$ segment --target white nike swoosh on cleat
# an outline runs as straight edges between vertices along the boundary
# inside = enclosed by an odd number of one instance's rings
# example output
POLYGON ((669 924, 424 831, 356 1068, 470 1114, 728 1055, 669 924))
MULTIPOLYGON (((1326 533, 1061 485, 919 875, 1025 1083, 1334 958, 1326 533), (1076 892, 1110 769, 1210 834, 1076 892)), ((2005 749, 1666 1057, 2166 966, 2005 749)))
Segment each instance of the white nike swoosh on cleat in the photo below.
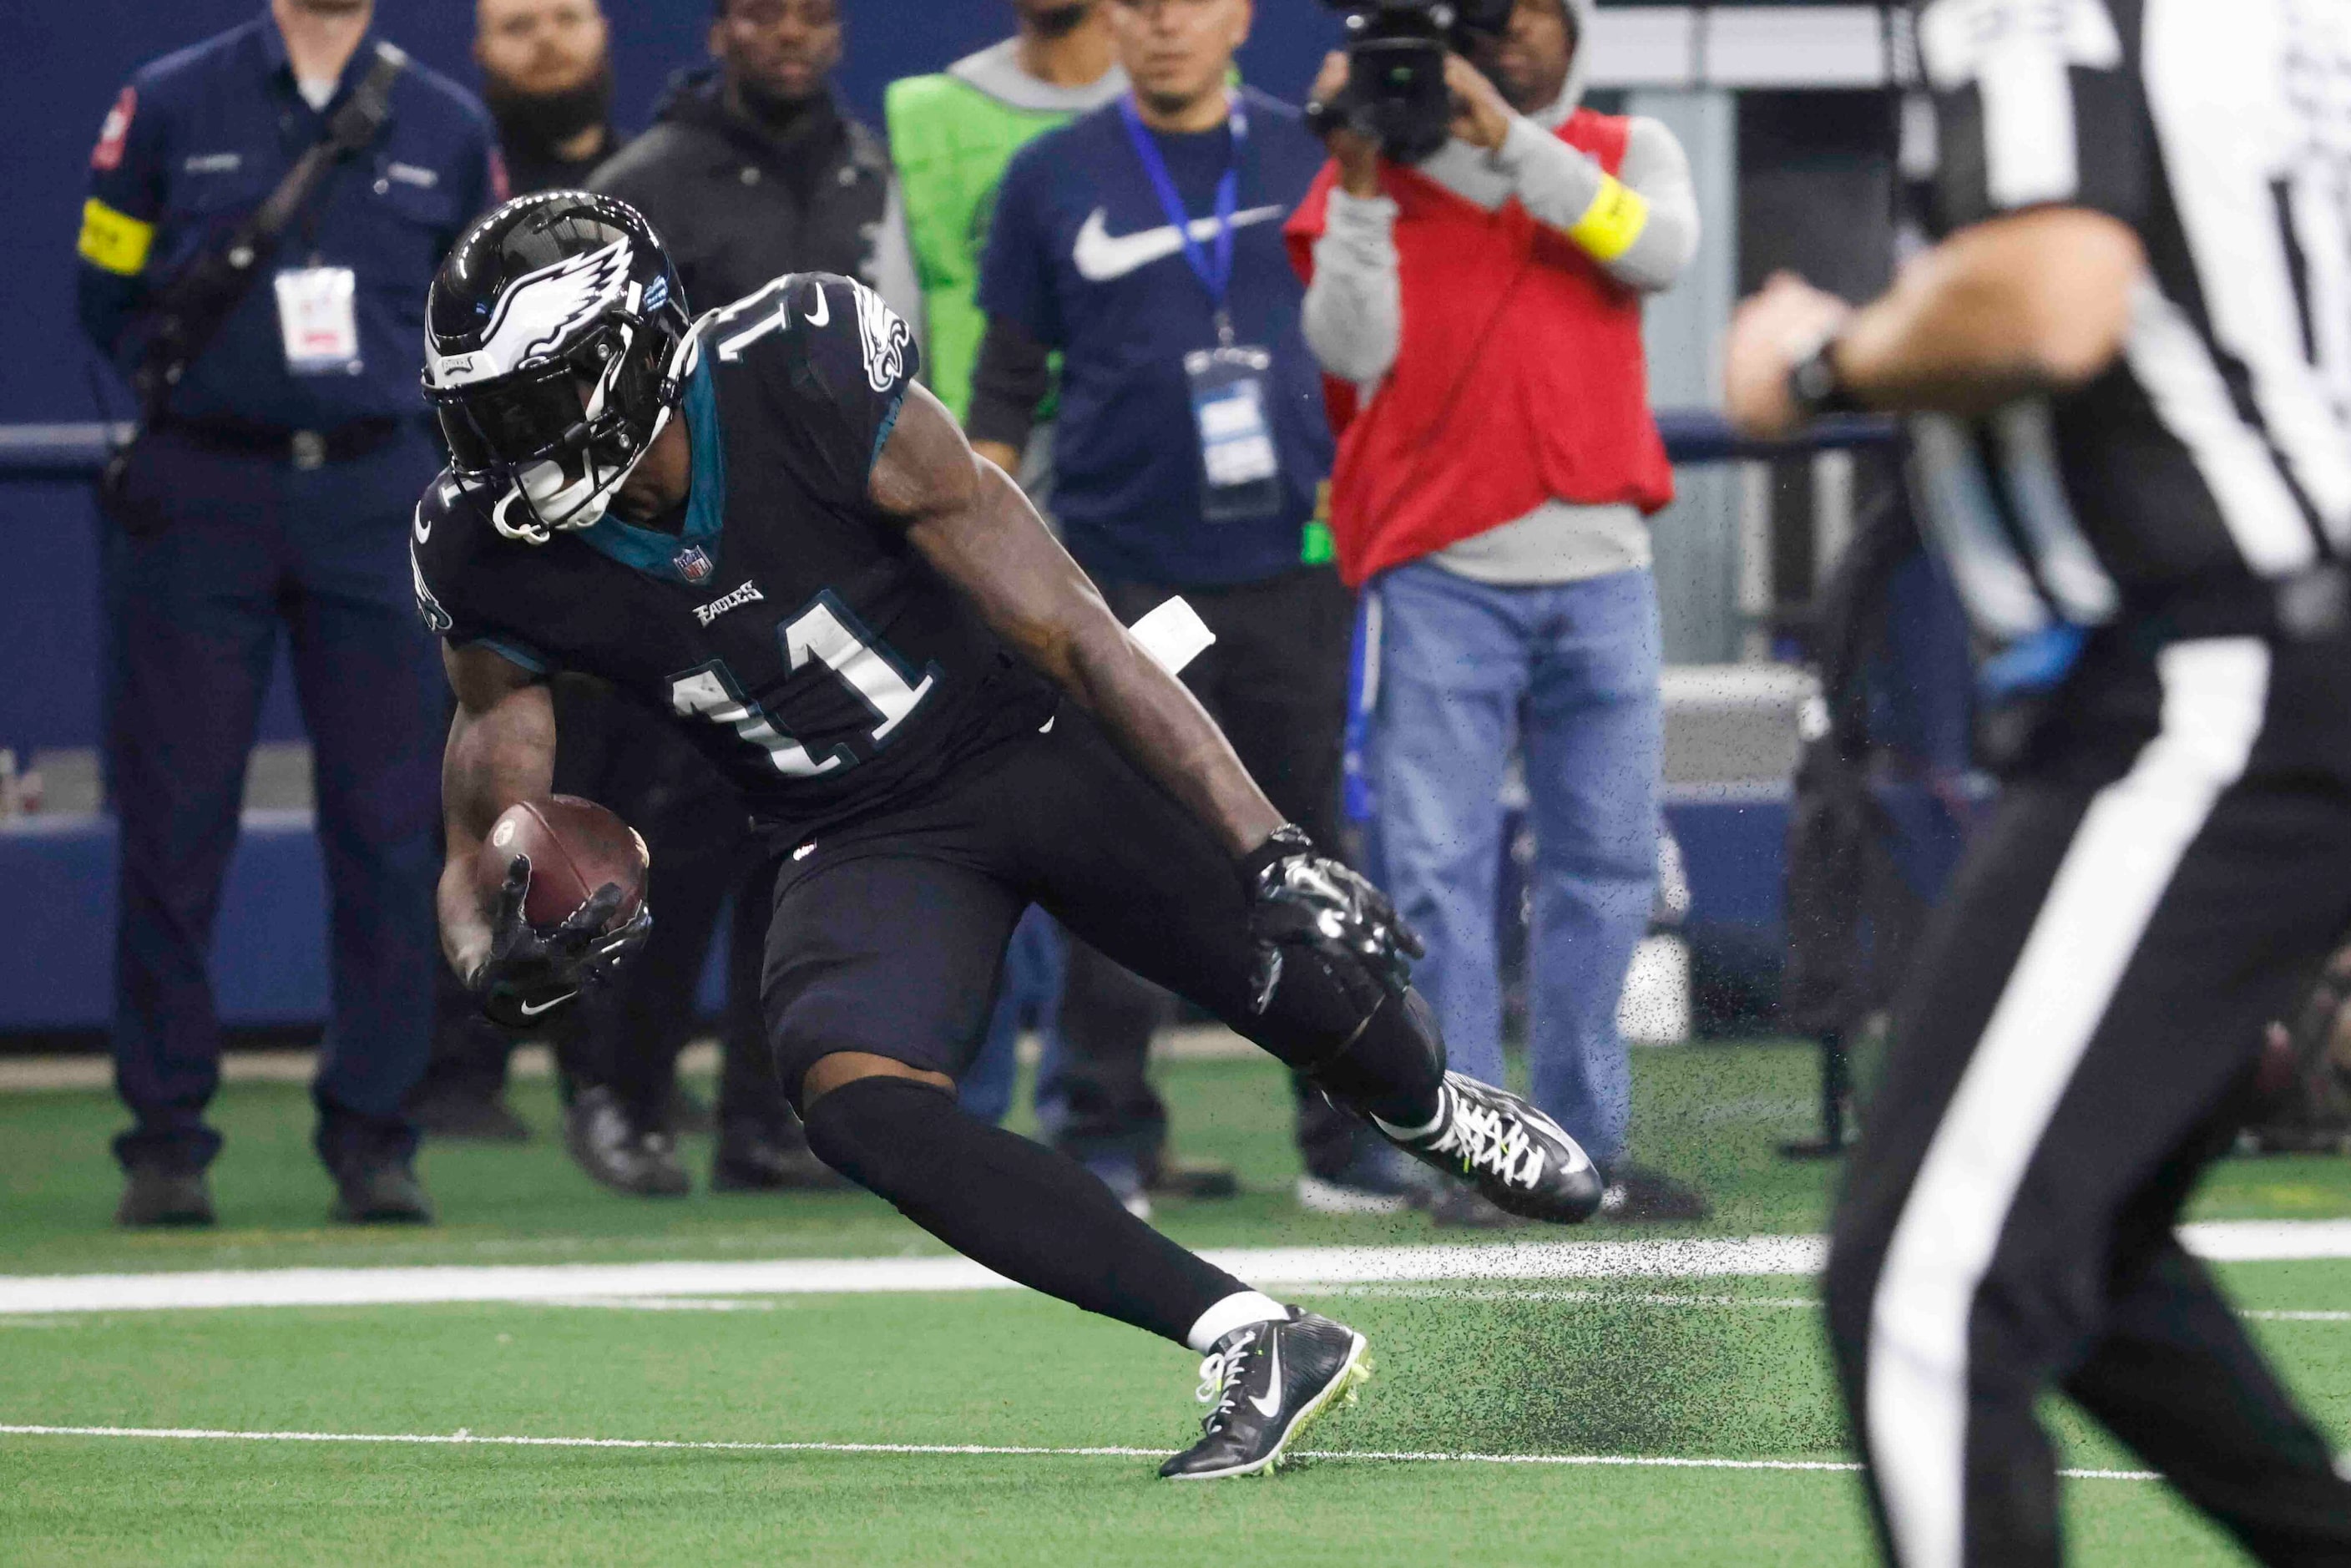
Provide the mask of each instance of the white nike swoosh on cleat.
POLYGON ((1267 1394, 1263 1396, 1250 1396, 1248 1402, 1262 1415, 1270 1418, 1279 1414, 1280 1407, 1280 1373, 1278 1334, 1269 1333, 1270 1369, 1267 1394))
POLYGON ((574 990, 537 1005, 526 1001, 520 1002, 520 1010, 525 1017, 535 1017, 573 998, 578 993, 574 990))
MULTIPOLYGON (((1112 235, 1107 229, 1106 210, 1098 206, 1089 214, 1076 237, 1071 258, 1081 277, 1093 284, 1112 281, 1184 251, 1184 238, 1173 225, 1122 235, 1112 235)), ((1266 222, 1284 215, 1286 209, 1279 204, 1249 209, 1233 214, 1234 228, 1266 222)), ((1205 244, 1216 239, 1219 225, 1215 216, 1192 220, 1186 227, 1192 240, 1205 244)))

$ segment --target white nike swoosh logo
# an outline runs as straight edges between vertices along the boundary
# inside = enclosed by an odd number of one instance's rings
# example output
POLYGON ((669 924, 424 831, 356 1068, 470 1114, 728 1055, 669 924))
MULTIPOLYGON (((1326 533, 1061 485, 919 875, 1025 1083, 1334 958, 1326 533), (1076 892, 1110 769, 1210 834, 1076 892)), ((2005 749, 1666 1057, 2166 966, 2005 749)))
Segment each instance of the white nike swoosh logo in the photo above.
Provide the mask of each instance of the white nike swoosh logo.
POLYGON ((1249 1401, 1262 1416, 1270 1418, 1278 1415, 1280 1408, 1280 1393, 1281 1382, 1279 1354, 1279 1338, 1269 1331, 1270 1369, 1268 1393, 1263 1396, 1250 1396, 1249 1401))
POLYGON ((526 1001, 520 1002, 520 1011, 526 1017, 536 1017, 574 998, 579 994, 575 991, 567 993, 537 1005, 526 1001))
MULTIPOLYGON (((1077 235, 1071 257, 1080 275, 1089 282, 1102 283, 1113 280, 1184 251, 1184 239, 1173 225, 1123 235, 1112 235, 1107 230, 1106 209, 1098 207, 1091 213, 1077 235)), ((1270 204, 1236 213, 1232 221, 1236 228, 1284 216, 1287 208, 1270 204)), ((1220 226, 1214 216, 1192 220, 1186 226, 1190 238, 1205 245, 1214 241, 1220 226)))
POLYGON ((1058 713, 1048 718, 1043 725, 1040 727, 1038 733, 1044 735, 1051 733, 1058 719, 1058 713))
POLYGON ((830 311, 829 299, 821 285, 816 285, 815 289, 815 305, 806 315, 807 325, 819 328, 828 325, 830 320, 830 311))
POLYGON ((415 511, 413 518, 413 538, 420 544, 428 542, 432 527, 430 520, 425 516, 421 501, 415 511))

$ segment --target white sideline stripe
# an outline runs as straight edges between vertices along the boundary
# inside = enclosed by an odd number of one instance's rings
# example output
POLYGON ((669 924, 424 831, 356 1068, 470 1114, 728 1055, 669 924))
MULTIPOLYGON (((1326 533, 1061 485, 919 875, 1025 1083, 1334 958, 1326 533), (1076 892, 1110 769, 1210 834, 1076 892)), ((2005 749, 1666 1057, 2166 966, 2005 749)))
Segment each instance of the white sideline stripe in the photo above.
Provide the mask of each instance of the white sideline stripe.
POLYGON ((717 1297, 602 1296, 549 1297, 544 1304, 560 1308, 602 1309, 649 1312, 696 1311, 701 1312, 767 1312, 775 1310, 777 1304, 773 1300, 717 1297))
MULTIPOLYGON (((549 1301, 556 1299, 931 1292, 1015 1288, 1009 1281, 966 1259, 916 1258, 517 1266, 265 1270, 114 1275, 0 1277, 0 1313, 549 1301)), ((1246 1279, 1298 1286, 1437 1280, 1658 1279, 1816 1273, 1826 1250, 1819 1237, 1764 1237, 1736 1239, 1522 1244, 1499 1247, 1237 1249, 1208 1252, 1208 1260, 1246 1279)))
MULTIPOLYGON (((0 1425, 0 1436, 92 1437, 161 1440, 322 1443, 419 1446, 469 1446, 633 1450, 1153 1458, 1165 1457, 1165 1448, 1116 1446, 1050 1447, 825 1442, 747 1442, 475 1435, 464 1429, 453 1434, 377 1434, 35 1425, 0 1425)), ((1499 1454, 1469 1452, 1292 1450, 1292 1458, 1342 1462, 1438 1463, 1850 1473, 1862 1468, 1853 1461, 1747 1459, 1658 1456, 1499 1454)), ((2068 1479, 2150 1481, 2160 1479, 2155 1472, 2076 1469, 2059 1472, 2068 1479)))
MULTIPOLYGON (((1823 1304, 1819 1298, 1706 1295, 1632 1294, 1612 1291, 1429 1285, 1337 1286, 1306 1293, 1350 1299, 1371 1298, 1430 1299, 1473 1301, 1556 1302, 1627 1307, 1738 1311, 1820 1311, 1823 1304)), ((2351 1323, 2351 1310, 2287 1309, 2236 1309, 2238 1317, 2254 1321, 2335 1323, 2351 1323)), ((613 1301, 597 1304, 624 1305, 629 1303, 613 1301)))
MULTIPOLYGON (((223 1270, 124 1274, 0 1276, 0 1315, 275 1307, 316 1307, 883 1293, 925 1293, 1015 1288, 1010 1281, 964 1259, 927 1258, 223 1270)), ((1519 1281, 1813 1276, 1825 1260, 1825 1239, 1781 1236, 1705 1239, 1374 1248, 1228 1249, 1207 1252, 1209 1261, 1248 1281, 1298 1289, 1439 1281, 1519 1281)), ((2351 1220, 2215 1222, 2182 1228, 2189 1249, 2213 1261, 2351 1260, 2351 1220)))

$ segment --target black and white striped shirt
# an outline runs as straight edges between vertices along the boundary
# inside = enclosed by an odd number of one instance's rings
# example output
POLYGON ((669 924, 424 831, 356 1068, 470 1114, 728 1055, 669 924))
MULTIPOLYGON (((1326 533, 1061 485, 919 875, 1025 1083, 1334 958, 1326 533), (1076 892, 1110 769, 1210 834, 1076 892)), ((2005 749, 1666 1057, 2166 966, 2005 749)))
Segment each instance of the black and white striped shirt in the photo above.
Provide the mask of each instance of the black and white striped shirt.
POLYGON ((2065 624, 2099 625, 2179 588, 2297 575, 2351 547, 2351 0, 1925 0, 1917 9, 1916 42, 1934 131, 1929 227, 1938 235, 2006 213, 2054 204, 2095 208, 2131 225, 2148 256, 2120 360, 2088 385, 2065 394, 2024 400, 1978 421, 1928 417, 1917 422, 1917 473, 1931 526, 1981 632, 2008 642, 2065 624))

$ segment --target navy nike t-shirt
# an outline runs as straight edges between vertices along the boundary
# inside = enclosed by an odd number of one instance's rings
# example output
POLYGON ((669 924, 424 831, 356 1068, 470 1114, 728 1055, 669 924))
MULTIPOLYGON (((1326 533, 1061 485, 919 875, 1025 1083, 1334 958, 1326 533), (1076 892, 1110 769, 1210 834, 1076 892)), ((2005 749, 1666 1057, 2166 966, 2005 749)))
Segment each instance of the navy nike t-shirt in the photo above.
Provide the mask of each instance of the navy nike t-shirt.
MULTIPOLYGON (((1203 518, 1201 459, 1184 356, 1217 344, 1212 298, 1184 253, 1115 103, 1036 139, 1016 155, 1004 176, 981 272, 979 305, 1062 352, 1052 504, 1072 554, 1096 578, 1204 587, 1262 580, 1300 564, 1302 534, 1333 455, 1317 366, 1301 334, 1303 287, 1286 255, 1281 223, 1305 194, 1326 154, 1294 109, 1244 88, 1248 131, 1240 162, 1232 281, 1228 303, 1238 344, 1265 348, 1273 358, 1267 390, 1283 487, 1281 510, 1264 520, 1211 523, 1203 518)), ((1154 135, 1191 219, 1214 218, 1216 187, 1233 156, 1228 125, 1203 134, 1154 135)), ((1201 225, 1204 250, 1213 255, 1213 229, 1201 225)))

